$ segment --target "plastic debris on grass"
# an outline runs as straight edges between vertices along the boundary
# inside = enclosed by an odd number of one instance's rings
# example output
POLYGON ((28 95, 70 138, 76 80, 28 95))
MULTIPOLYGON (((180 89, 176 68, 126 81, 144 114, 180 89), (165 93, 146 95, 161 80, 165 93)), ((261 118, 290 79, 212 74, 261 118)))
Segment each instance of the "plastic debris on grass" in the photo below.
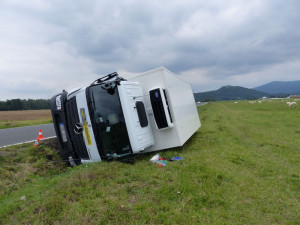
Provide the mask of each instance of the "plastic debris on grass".
POLYGON ((169 160, 170 161, 175 161, 182 160, 182 158, 180 157, 176 157, 168 158, 168 159, 160 157, 160 156, 158 153, 154 155, 150 160, 150 162, 158 164, 159 167, 163 167, 167 165, 167 161, 169 160))
POLYGON ((177 161, 182 160, 182 157, 174 157, 170 159, 168 160, 170 161, 177 161))

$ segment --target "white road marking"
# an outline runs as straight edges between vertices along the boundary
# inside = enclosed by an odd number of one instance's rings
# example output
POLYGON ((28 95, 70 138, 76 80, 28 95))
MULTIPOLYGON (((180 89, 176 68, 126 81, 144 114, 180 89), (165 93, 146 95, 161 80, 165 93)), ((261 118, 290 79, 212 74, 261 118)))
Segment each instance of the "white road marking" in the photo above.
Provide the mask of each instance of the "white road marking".
MULTIPOLYGON (((4 148, 17 145, 21 145, 22 144, 35 142, 37 140, 30 140, 32 141, 28 141, 14 144, 10 145, 2 146, 0 146, 0 150, 2 148, 4 148)), ((51 136, 53 137, 49 137, 42 139, 39 140, 41 141, 49 139, 56 138, 56 136, 51 136)))

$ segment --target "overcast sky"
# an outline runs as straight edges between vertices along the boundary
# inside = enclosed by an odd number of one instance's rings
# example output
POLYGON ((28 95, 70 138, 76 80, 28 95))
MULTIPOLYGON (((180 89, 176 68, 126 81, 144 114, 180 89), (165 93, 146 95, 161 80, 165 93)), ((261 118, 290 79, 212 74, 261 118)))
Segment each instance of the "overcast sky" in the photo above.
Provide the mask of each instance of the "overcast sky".
POLYGON ((275 80, 285 81, 292 80, 300 80, 300 0, 294 0, 242 0, 211 0, 161 1, 121 0, 107 1, 95 0, 83 1, 69 0, 65 1, 59 0, 46 1, 34 0, 0 0, 0 100, 16 98, 50 98, 63 89, 69 90, 74 88, 88 85, 97 78, 116 71, 122 76, 143 72, 161 66, 165 67, 192 84, 194 92, 214 90, 228 84, 251 88, 275 80))

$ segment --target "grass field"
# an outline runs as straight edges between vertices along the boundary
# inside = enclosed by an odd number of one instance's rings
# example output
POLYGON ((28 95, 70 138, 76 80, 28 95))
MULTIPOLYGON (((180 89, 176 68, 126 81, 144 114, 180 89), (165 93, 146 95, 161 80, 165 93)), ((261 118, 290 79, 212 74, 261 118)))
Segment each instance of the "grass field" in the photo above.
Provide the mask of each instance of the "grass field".
POLYGON ((155 153, 138 156, 134 165, 117 162, 104 162, 78 166, 71 169, 56 161, 59 157, 56 152, 57 146, 55 140, 46 142, 36 149, 29 145, 22 145, 0 150, 0 224, 171 224, 300 224, 300 110, 299 103, 295 106, 287 106, 285 102, 275 101, 250 104, 247 100, 236 104, 232 102, 213 102, 198 108, 202 126, 196 133, 183 147, 160 152, 162 157, 181 156, 183 161, 169 162, 163 169, 148 161, 155 153))
POLYGON ((51 112, 50 110, 23 110, 21 111, 0 111, 0 129, 4 129, 8 128, 26 126, 41 124, 52 123, 52 119, 51 112))

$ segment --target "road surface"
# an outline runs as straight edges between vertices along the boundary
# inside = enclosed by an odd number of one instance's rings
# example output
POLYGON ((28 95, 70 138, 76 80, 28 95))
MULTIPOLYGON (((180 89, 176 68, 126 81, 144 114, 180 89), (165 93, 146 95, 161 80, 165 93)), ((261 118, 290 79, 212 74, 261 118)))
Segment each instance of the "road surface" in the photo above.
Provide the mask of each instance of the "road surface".
POLYGON ((55 137, 56 135, 53 124, 42 124, 44 125, 39 125, 22 127, 5 129, 0 129, 0 148, 3 147, 11 145, 19 144, 27 142, 31 142, 35 141, 38 136, 39 132, 39 129, 42 129, 42 133, 45 138, 55 137))

